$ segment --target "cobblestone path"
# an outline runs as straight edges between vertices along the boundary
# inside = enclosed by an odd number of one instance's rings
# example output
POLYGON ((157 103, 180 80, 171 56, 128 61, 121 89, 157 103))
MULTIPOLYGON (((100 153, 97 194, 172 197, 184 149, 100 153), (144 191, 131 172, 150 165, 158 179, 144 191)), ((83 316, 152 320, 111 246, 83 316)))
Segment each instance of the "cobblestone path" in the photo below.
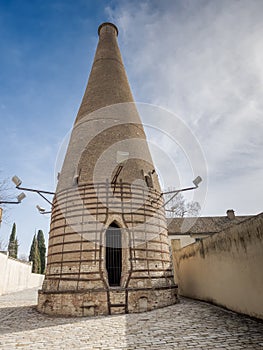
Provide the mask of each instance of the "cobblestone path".
POLYGON ((90 349, 94 350, 107 349, 115 350, 122 349, 158 350, 167 349, 214 349, 263 349, 263 323, 222 309, 205 303, 182 298, 179 304, 165 308, 145 313, 91 318, 57 318, 39 314, 35 309, 37 290, 29 290, 0 297, 0 350, 27 349, 90 349))

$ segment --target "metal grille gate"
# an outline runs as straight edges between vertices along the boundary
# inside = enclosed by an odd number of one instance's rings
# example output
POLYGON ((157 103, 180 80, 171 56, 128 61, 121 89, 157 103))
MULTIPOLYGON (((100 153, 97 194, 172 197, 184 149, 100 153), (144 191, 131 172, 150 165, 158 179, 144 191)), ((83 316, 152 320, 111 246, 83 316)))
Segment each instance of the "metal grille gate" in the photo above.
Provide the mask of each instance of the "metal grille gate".
POLYGON ((113 222, 109 227, 106 232, 106 267, 108 274, 108 281, 110 286, 120 286, 122 267, 122 244, 121 229, 113 222))

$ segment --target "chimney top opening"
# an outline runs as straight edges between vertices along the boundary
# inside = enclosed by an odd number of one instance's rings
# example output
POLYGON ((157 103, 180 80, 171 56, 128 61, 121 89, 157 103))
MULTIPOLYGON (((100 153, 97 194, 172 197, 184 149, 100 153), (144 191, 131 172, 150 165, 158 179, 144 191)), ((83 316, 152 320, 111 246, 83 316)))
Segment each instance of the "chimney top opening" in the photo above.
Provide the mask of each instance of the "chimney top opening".
POLYGON ((98 28, 98 35, 100 36, 101 29, 106 26, 110 26, 114 28, 116 32, 116 36, 118 36, 118 29, 116 25, 110 22, 105 22, 101 24, 98 28))

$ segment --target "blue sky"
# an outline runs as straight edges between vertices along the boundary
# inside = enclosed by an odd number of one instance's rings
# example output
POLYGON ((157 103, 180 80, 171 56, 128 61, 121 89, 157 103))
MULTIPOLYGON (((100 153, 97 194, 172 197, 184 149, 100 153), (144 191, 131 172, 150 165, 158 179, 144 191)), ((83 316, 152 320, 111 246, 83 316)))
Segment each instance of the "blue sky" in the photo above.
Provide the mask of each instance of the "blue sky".
MULTIPOLYGON (((10 178, 15 174, 23 179, 23 185, 42 189, 55 190, 55 164, 59 146, 72 125, 82 98, 97 44, 97 26, 104 21, 113 21, 119 28, 119 43, 130 82, 136 101, 145 102, 164 107, 182 118, 200 143, 206 159, 208 171, 208 191, 201 215, 224 215, 227 209, 234 208, 237 214, 255 214, 262 211, 261 199, 263 194, 261 182, 263 172, 262 165, 263 49, 263 29, 261 17, 263 6, 262 0, 235 0, 133 1, 36 1, 0 1, 0 110, 1 130, 0 147, 2 154, 0 165, 0 175, 2 179, 10 178)), ((29 194, 23 203, 16 207, 9 207, 6 212, 6 219, 0 229, 0 239, 7 241, 13 221, 16 221, 21 254, 27 254, 35 230, 42 228, 47 238, 50 217, 40 216, 35 208, 35 204, 46 205, 41 198, 29 194)), ((178 154, 178 166, 182 177, 187 177, 183 163, 178 154)), ((12 194, 17 195, 17 190, 11 190, 12 194)))

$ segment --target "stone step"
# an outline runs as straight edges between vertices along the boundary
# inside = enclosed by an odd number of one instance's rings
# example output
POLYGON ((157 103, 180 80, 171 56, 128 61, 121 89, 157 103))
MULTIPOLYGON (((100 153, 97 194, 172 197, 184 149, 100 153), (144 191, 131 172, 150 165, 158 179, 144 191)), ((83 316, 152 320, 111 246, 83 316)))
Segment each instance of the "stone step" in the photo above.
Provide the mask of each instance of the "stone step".
POLYGON ((110 304, 110 307, 126 307, 126 304, 110 304))
POLYGON ((124 314, 126 311, 126 305, 124 304, 111 304, 110 307, 110 313, 111 315, 118 314, 124 314))

